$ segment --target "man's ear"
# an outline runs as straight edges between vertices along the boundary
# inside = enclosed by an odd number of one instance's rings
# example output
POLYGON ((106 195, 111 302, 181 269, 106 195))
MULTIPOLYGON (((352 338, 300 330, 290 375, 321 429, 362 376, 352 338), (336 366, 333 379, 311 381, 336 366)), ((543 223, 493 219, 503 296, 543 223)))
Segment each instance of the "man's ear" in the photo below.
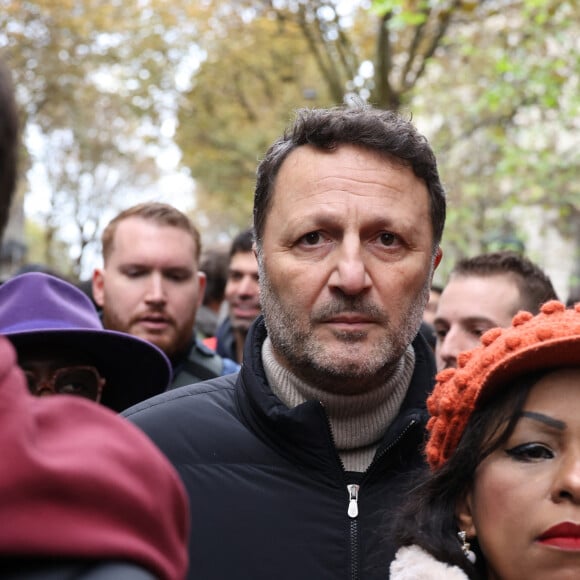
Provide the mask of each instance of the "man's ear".
POLYGON ((105 274, 104 270, 99 268, 95 268, 93 273, 92 280, 92 293, 94 302, 101 308, 104 306, 104 280, 105 274))
POLYGON ((434 272, 440 263, 443 256, 443 252, 441 248, 442 247, 438 247, 434 260, 433 266, 433 270, 434 272))
POLYGON ((203 300, 205 293, 206 285, 207 281, 207 277, 205 273, 201 271, 197 271, 199 291, 198 294, 198 302, 197 306, 198 308, 203 304, 203 300))
POLYGON ((472 502, 472 492, 468 491, 462 498, 458 500, 455 513, 459 528, 461 531, 465 531, 468 538, 472 538, 477 536, 477 531, 473 521, 472 502))

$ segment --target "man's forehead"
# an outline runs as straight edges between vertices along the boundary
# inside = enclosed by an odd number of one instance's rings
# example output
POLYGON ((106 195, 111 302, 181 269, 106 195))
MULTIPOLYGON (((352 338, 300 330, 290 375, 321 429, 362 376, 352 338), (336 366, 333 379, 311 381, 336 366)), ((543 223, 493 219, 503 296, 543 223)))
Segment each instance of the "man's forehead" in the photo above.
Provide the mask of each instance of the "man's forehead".
POLYGON ((242 266, 257 266, 257 261, 255 255, 253 251, 242 252, 237 252, 233 254, 230 260, 230 269, 235 269, 242 266))
POLYGON ((506 274, 488 276, 484 275, 462 275, 452 276, 443 291, 438 302, 436 320, 453 316, 471 321, 480 320, 497 321, 498 319, 511 318, 519 308, 520 295, 518 285, 512 277, 506 274))
POLYGON ((180 228, 140 220, 143 224, 128 224, 122 228, 124 221, 120 223, 112 240, 108 259, 122 260, 124 262, 129 262, 146 264, 156 260, 162 255, 166 260, 172 257, 176 260, 185 263, 196 262, 196 243, 190 233, 180 228))
POLYGON ((184 236, 189 238, 193 241, 193 235, 185 229, 178 226, 138 216, 131 216, 117 223, 114 233, 113 240, 130 235, 151 236, 156 236, 163 235, 164 237, 171 236, 184 236))

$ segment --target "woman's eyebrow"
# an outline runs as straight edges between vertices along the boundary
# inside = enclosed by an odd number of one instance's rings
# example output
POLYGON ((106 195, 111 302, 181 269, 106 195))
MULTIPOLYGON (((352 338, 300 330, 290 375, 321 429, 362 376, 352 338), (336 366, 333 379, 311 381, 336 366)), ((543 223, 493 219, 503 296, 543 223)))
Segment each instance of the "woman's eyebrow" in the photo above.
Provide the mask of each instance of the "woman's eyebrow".
POLYGON ((522 417, 530 418, 530 419, 538 421, 556 429, 561 430, 565 430, 567 426, 565 422, 561 421, 540 413, 528 411, 523 411, 521 414, 522 417))

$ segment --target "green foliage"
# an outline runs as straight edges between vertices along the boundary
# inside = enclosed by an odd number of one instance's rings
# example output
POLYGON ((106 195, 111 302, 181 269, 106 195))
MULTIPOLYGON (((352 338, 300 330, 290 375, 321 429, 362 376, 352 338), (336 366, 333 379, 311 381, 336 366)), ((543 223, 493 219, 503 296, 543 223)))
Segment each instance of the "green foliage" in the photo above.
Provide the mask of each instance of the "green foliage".
POLYGON ((561 235, 570 237, 580 248, 580 238, 574 224, 580 209, 580 189, 577 178, 580 161, 578 154, 578 116, 580 100, 578 88, 580 64, 575 23, 580 19, 580 8, 575 2, 539 2, 513 2, 503 5, 501 12, 494 3, 482 4, 477 11, 477 21, 461 21, 449 29, 449 36, 441 48, 441 61, 456 74, 448 75, 435 63, 418 85, 412 99, 417 118, 429 120, 431 140, 439 156, 442 174, 450 190, 450 215, 444 238, 444 247, 448 257, 475 253, 484 250, 490 232, 507 232, 523 241, 529 240, 528 223, 517 219, 515 209, 544 207, 544 226, 555 227, 561 235))
POLYGON ((159 173, 154 158, 165 140, 159 129, 168 113, 167 98, 171 99, 172 81, 171 59, 174 47, 170 40, 171 31, 179 24, 179 17, 164 2, 155 0, 144 7, 138 2, 117 2, 103 3, 96 0, 41 0, 21 2, 0 0, 0 43, 3 47, 2 55, 13 71, 24 120, 40 136, 42 147, 37 144, 31 158, 26 160, 22 170, 35 161, 45 165, 48 209, 41 217, 46 225, 47 252, 54 255, 62 249, 63 231, 67 227, 76 247, 76 271, 81 270, 85 248, 95 243, 104 221, 115 207, 122 206, 129 192, 134 193, 154 182, 159 173))
POLYGON ((74 271, 74 266, 73 262, 68 255, 68 248, 66 244, 57 239, 51 241, 50 246, 46 243, 49 236, 46 225, 42 225, 32 220, 27 220, 25 224, 25 234, 27 242, 27 255, 26 260, 28 264, 40 264, 45 266, 50 269, 54 273, 73 280, 78 279, 74 271))
POLYGON ((206 0, 192 3, 80 0, 0 0, 0 48, 15 72, 24 119, 39 129, 51 147, 46 156, 53 211, 46 216, 47 228, 58 232, 64 221, 76 223, 80 251, 91 244, 104 219, 132 193, 146 190, 159 174, 156 158, 166 145, 175 141, 182 152, 181 162, 196 182, 196 208, 192 218, 201 226, 206 241, 234 233, 250 222, 255 166, 267 147, 279 135, 298 106, 333 106, 354 93, 379 107, 408 110, 434 146, 449 196, 449 217, 444 239, 445 265, 462 255, 484 250, 493 236, 526 238, 525 223, 519 223, 515 211, 523 207, 544 207, 545 223, 580 243, 580 191, 578 186, 580 97, 580 53, 577 42, 580 3, 570 0, 381 0, 348 4, 334 0, 206 0), (177 128, 174 136, 170 127, 176 118, 177 128))
MULTIPOLYGON (((231 8, 227 20, 207 17, 208 28, 202 32, 207 55, 192 79, 192 87, 184 96, 179 113, 179 125, 176 139, 183 153, 183 163, 189 168, 197 183, 198 210, 213 225, 225 215, 236 230, 246 227, 251 219, 254 179, 257 160, 282 131, 296 108, 331 103, 324 85, 320 81, 309 50, 297 26, 290 20, 267 13, 258 14, 247 23, 244 10, 231 8)), ((211 10, 219 10, 223 4, 217 1, 211 10)))
POLYGON ((382 18, 388 15, 390 28, 394 30, 403 30, 408 27, 414 27, 425 24, 428 19, 428 12, 430 5, 429 0, 424 0, 416 2, 405 0, 375 0, 372 4, 370 12, 382 18))

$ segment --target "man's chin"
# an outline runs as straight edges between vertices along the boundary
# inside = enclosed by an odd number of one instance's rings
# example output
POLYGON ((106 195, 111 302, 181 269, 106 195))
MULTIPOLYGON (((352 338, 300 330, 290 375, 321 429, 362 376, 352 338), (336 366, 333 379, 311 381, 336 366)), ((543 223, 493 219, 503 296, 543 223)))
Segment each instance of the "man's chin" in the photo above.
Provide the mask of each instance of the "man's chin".
POLYGON ((315 365, 322 370, 325 369, 328 373, 333 374, 355 377, 357 376, 364 377, 373 372, 372 367, 377 367, 377 370, 385 364, 384 356, 379 356, 375 349, 368 348, 361 345, 347 343, 340 345, 342 348, 336 348, 326 349, 313 357, 313 361, 315 365))
POLYGON ((329 359, 313 361, 314 363, 302 377, 307 382, 329 392, 346 395, 358 394, 375 389, 382 380, 384 374, 375 367, 382 368, 382 365, 369 365, 367 361, 363 362, 359 359, 336 359, 332 363, 329 359))
POLYGON ((164 334, 152 332, 144 331, 140 328, 139 331, 132 332, 132 334, 146 341, 151 343, 158 348, 164 352, 167 356, 171 358, 171 355, 176 352, 175 344, 171 339, 164 334))

